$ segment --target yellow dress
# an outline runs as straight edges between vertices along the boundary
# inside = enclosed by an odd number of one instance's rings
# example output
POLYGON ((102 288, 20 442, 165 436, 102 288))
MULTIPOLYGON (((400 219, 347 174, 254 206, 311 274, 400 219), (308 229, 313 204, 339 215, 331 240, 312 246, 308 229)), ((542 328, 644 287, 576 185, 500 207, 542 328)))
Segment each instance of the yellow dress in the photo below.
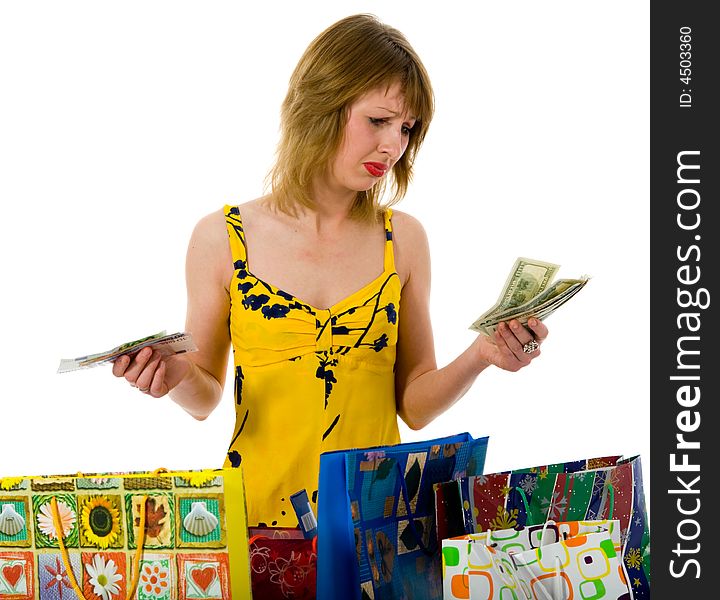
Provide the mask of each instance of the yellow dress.
POLYGON ((243 228, 238 207, 224 206, 234 269, 230 290, 231 302, 230 325, 235 371, 236 423, 224 466, 242 466, 245 483, 249 525, 263 523, 270 526, 297 526, 298 522, 290 501, 291 494, 305 489, 316 511, 320 452, 400 443, 396 412, 394 377, 401 285, 394 263, 390 209, 385 214, 386 236, 383 273, 373 281, 328 309, 318 309, 254 276, 248 263, 243 228))

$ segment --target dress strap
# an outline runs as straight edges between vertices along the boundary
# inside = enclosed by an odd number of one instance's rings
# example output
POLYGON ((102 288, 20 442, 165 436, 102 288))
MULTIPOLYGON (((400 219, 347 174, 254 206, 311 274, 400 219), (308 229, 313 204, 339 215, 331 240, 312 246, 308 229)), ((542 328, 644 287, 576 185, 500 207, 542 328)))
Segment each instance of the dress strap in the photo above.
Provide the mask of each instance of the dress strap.
POLYGON ((236 206, 225 205, 224 210, 226 221, 232 258, 236 269, 247 269, 247 254, 244 231, 238 207, 236 206), (243 264, 238 264, 241 260, 243 264))
POLYGON ((385 235, 386 239, 384 258, 384 270, 387 272, 395 272, 393 237, 393 232, 391 219, 392 215, 392 209, 388 208, 384 212, 385 235))

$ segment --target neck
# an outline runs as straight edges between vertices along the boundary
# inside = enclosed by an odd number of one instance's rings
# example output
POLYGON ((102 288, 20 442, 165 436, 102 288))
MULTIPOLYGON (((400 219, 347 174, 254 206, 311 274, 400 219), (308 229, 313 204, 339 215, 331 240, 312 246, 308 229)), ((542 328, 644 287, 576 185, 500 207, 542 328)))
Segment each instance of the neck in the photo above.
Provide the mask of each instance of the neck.
POLYGON ((303 208, 299 215, 299 219, 309 227, 313 228, 318 234, 336 229, 351 219, 350 214, 357 195, 354 191, 345 191, 340 194, 319 186, 315 186, 311 195, 313 202, 312 208, 303 208))

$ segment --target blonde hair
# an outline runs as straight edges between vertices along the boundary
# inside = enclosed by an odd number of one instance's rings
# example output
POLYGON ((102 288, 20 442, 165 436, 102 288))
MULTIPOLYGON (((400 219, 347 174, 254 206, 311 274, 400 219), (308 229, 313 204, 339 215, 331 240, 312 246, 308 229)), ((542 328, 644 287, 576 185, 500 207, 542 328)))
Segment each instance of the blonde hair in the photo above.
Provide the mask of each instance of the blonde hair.
MULTIPOLYGON (((393 193, 386 205, 393 205, 404 197, 412 177, 413 162, 425 136, 434 112, 434 97, 429 77, 419 57, 401 32, 380 22, 373 14, 358 14, 343 19, 330 26, 313 40, 299 61, 290 79, 287 94, 281 109, 281 136, 276 155, 276 163, 268 175, 272 191, 271 201, 276 208, 288 214, 297 214, 298 205, 311 207, 310 187, 315 178, 326 170, 337 153, 343 138, 350 105, 367 92, 383 86, 386 90, 398 82, 404 95, 406 107, 416 118, 405 153, 392 168, 391 177, 393 193)), ((385 178, 372 188, 358 193, 350 215, 368 221, 377 219, 381 211, 380 201, 385 189, 385 178)))

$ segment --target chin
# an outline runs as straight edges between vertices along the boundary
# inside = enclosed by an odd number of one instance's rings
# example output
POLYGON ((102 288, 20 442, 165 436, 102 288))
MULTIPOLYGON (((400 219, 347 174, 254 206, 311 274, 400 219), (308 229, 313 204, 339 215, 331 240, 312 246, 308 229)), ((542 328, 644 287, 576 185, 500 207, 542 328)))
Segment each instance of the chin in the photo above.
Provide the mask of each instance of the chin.
POLYGON ((366 192, 374 188, 377 182, 373 182, 369 184, 356 183, 356 184, 347 186, 347 189, 355 193, 366 192))
POLYGON ((378 184, 385 179, 382 179, 373 178, 369 181, 358 182, 359 184, 356 191, 368 191, 372 189, 378 185, 378 184))

